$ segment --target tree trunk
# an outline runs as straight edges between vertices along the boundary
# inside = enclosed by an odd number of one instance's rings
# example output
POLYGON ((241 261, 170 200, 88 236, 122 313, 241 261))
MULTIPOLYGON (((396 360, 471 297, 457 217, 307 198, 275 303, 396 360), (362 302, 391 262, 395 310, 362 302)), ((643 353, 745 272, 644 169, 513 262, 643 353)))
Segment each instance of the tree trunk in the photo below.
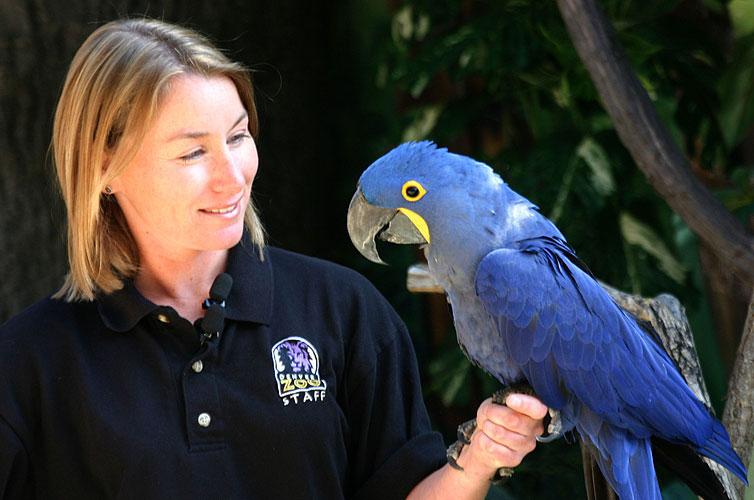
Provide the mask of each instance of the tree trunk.
POLYGON ((661 122, 646 92, 634 74, 622 50, 618 44, 611 26, 595 0, 557 0, 559 9, 575 47, 590 76, 622 142, 653 187, 694 232, 728 264, 730 273, 744 277, 750 284, 754 282, 754 238, 692 174, 688 162, 661 122))
POLYGON ((721 261, 718 255, 704 243, 700 241, 699 248, 699 256, 707 296, 715 323, 715 334, 725 370, 728 377, 734 364, 746 317, 751 289, 736 276, 728 272, 727 262, 721 261))
MULTIPOLYGON (((748 306, 748 312, 735 364, 731 375, 726 404, 722 419, 731 436, 731 441, 734 448, 747 466, 754 447, 754 295, 753 292, 748 306)), ((740 494, 743 494, 744 488, 743 484, 737 482, 737 488, 740 494)))

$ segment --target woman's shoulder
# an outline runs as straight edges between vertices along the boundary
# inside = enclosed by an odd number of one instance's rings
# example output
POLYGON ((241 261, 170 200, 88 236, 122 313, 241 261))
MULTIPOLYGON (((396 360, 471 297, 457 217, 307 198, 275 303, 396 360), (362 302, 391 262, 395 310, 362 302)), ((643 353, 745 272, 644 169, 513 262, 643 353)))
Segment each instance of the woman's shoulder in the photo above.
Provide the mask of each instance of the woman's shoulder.
POLYGON ((321 259, 271 247, 268 254, 272 265, 274 280, 273 287, 277 294, 288 297, 305 295, 318 304, 331 306, 365 320, 374 320, 378 317, 393 323, 400 323, 399 318, 387 300, 368 279, 358 272, 345 266, 321 259))
POLYGON ((78 322, 81 315, 86 309, 96 307, 90 302, 68 302, 48 296, 29 306, 0 325, 0 344, 14 343, 38 343, 42 337, 50 336, 58 337, 67 330, 73 330, 78 322))
POLYGON ((327 283, 332 283, 336 285, 343 291, 350 289, 360 290, 366 293, 377 293, 371 282, 358 272, 343 265, 315 257, 305 255, 275 247, 268 247, 268 254, 276 277, 303 281, 305 279, 310 282, 314 280, 321 285, 327 283))
POLYGON ((376 329, 390 333, 402 328, 402 322, 388 301, 366 277, 348 267, 321 259, 271 247, 268 254, 272 265, 274 280, 273 288, 277 297, 291 303, 293 297, 306 297, 302 302, 317 305, 320 310, 329 311, 332 316, 340 318, 357 330, 369 330, 376 329))

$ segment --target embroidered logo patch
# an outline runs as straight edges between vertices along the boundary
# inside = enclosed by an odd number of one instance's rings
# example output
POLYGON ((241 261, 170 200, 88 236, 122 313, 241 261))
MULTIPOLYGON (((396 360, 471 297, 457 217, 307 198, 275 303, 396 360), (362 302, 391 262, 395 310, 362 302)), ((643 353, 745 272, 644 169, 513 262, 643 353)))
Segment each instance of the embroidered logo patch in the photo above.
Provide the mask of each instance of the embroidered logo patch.
POLYGON ((278 392, 285 406, 302 402, 315 401, 323 401, 326 393, 326 381, 322 380, 319 373, 320 361, 318 352, 309 341, 301 337, 292 336, 284 339, 274 345, 271 352, 278 392))

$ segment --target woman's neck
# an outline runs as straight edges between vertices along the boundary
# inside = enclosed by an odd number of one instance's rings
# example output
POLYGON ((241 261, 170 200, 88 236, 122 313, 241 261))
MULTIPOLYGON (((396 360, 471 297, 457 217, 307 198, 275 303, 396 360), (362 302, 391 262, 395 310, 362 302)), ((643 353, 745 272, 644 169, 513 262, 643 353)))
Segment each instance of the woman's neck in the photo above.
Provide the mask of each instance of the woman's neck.
POLYGON ((204 315, 201 305, 204 299, 208 296, 210 288, 216 276, 224 271, 227 263, 228 250, 198 252, 178 258, 142 252, 140 256, 140 269, 133 283, 140 293, 155 304, 172 306, 182 317, 192 322, 204 315))

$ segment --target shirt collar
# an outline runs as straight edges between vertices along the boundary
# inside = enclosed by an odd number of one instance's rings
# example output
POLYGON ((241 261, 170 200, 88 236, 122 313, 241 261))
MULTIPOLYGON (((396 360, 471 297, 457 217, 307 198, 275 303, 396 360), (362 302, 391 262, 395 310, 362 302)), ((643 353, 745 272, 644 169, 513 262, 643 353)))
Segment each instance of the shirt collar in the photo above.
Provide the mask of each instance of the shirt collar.
MULTIPOLYGON (((269 324, 272 307, 273 279, 269 253, 266 249, 262 250, 264 258, 260 258, 260 249, 250 241, 248 235, 245 231, 242 240, 229 251, 226 271, 234 280, 226 305, 226 318, 233 320, 269 324)), ((109 329, 119 332, 125 332, 134 328, 141 319, 160 307, 143 296, 135 287, 132 280, 124 280, 123 288, 109 294, 97 296, 97 307, 102 320, 109 329)))
POLYGON ((107 295, 99 295, 97 298, 97 307, 101 318, 105 325, 110 329, 119 332, 125 332, 134 328, 141 319, 159 307, 147 299, 138 291, 134 285, 132 279, 124 280, 124 287, 107 295))
POLYGON ((230 250, 226 271, 233 279, 233 284, 228 298, 226 302, 226 317, 235 320, 269 324, 273 303, 273 275, 269 252, 265 249, 262 250, 263 259, 260 255, 260 248, 252 243, 246 232, 241 242, 230 250))

